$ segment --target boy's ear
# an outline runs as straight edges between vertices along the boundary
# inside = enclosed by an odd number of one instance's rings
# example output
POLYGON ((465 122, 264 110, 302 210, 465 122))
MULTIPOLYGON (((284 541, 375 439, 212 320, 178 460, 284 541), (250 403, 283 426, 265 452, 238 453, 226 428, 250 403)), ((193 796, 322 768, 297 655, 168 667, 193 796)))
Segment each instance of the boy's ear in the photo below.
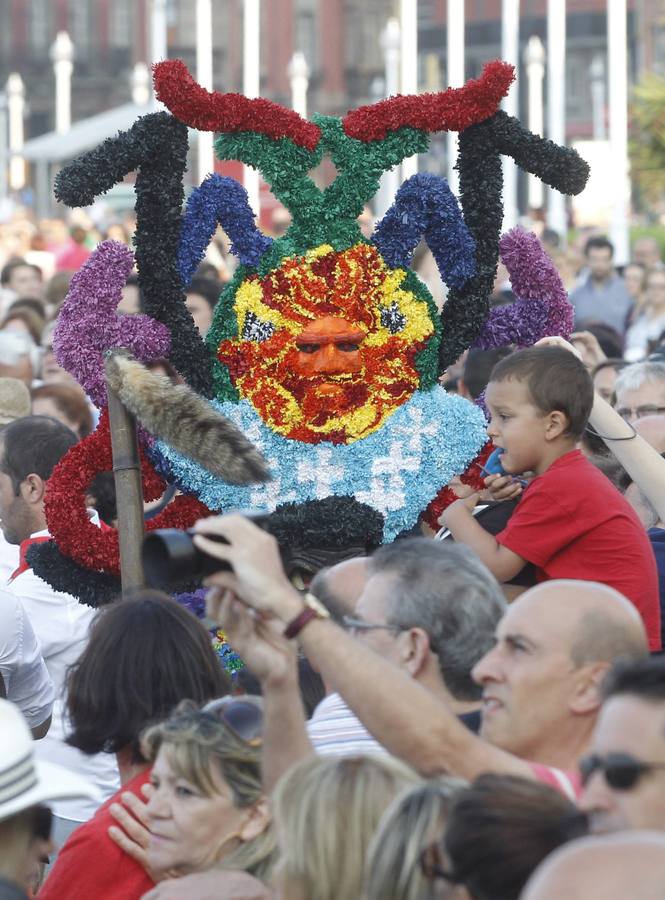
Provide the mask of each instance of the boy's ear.
POLYGON ((548 414, 548 419, 546 431, 546 440, 553 440, 566 433, 569 427, 569 420, 566 414, 558 410, 554 410, 548 414))

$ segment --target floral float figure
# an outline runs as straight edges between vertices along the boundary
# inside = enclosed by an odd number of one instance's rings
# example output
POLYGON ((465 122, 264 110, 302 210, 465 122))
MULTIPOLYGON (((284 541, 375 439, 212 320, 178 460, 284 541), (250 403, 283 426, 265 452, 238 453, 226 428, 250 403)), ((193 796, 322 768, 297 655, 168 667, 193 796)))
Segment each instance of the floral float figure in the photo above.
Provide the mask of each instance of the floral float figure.
MULTIPOLYGON (((349 515, 349 497, 382 513, 384 542, 439 512, 448 500, 445 486, 455 474, 475 484, 488 448, 483 410, 459 397, 446 394, 437 379, 469 346, 527 345, 547 334, 568 334, 571 324, 570 308, 556 272, 534 236, 517 229, 504 237, 501 247, 518 299, 513 306, 490 312, 488 303, 498 259, 501 221, 501 156, 505 154, 558 190, 577 194, 585 184, 589 169, 574 151, 533 136, 497 107, 515 77, 511 66, 497 61, 486 65, 479 79, 438 94, 392 98, 337 118, 316 115, 311 122, 270 101, 207 92, 195 83, 180 60, 155 66, 156 93, 171 112, 144 116, 134 127, 61 171, 55 193, 68 205, 86 205, 132 170, 138 169, 136 255, 147 320, 135 326, 114 312, 128 261, 116 244, 103 243, 74 280, 53 342, 57 357, 103 407, 105 400, 99 354, 112 346, 131 345, 138 360, 147 360, 158 344, 189 384, 172 403, 181 413, 167 412, 173 390, 134 362, 123 363, 118 378, 123 399, 142 422, 146 479, 161 477, 178 486, 197 512, 236 508, 274 509, 281 504, 312 504, 326 499, 331 528, 339 531, 334 497, 349 515), (273 241, 258 230, 244 190, 236 181, 212 175, 190 196, 184 216, 181 211, 187 127, 217 131, 216 150, 219 159, 238 159, 259 169, 277 197, 290 211, 293 223, 284 237, 273 241), (362 236, 356 219, 378 188, 380 175, 406 157, 426 150, 431 132, 459 130, 460 204, 443 179, 422 173, 404 183, 370 241, 362 236), (240 266, 221 296, 204 346, 185 309, 183 293, 218 223, 227 231, 240 266), (264 456, 272 480, 257 483, 256 464, 249 476, 224 477, 224 468, 198 446, 197 415, 223 422, 221 448, 233 426, 264 456), (449 293, 441 313, 409 264, 421 238, 429 245, 449 293), (339 173, 332 185, 320 191, 308 174, 328 154, 339 173), (95 301, 106 309, 104 325, 76 327, 91 311, 85 280, 94 282, 95 301)), ((53 507, 48 520, 56 545, 33 549, 34 567, 65 580, 82 565, 108 575, 117 575, 117 557, 91 556, 67 539, 67 516, 53 507)), ((246 444, 231 441, 242 460, 253 461, 246 444)), ((70 476, 66 462, 54 477, 64 484, 70 476)))

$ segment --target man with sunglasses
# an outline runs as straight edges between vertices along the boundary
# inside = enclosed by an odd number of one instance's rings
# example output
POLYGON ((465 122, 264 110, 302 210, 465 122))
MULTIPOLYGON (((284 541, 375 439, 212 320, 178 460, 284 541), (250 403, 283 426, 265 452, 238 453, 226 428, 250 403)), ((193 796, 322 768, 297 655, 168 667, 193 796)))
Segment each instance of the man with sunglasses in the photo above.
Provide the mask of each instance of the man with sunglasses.
POLYGON ((441 699, 330 621, 328 614, 311 598, 297 594, 283 572, 275 540, 240 515, 229 515, 197 522, 195 542, 202 551, 231 563, 232 571, 218 572, 207 581, 221 589, 210 598, 209 615, 221 622, 239 653, 246 649, 256 656, 262 633, 270 626, 271 665, 265 667, 266 747, 274 739, 283 762, 291 764, 308 747, 286 747, 303 732, 302 711, 294 700, 295 682, 280 661, 287 658, 283 640, 297 638, 306 655, 333 689, 337 690, 372 735, 391 752, 428 776, 447 772, 470 780, 488 770, 541 779, 572 795, 577 787, 569 774, 588 748, 600 704, 599 685, 605 673, 619 655, 639 659, 647 653, 645 629, 634 607, 614 589, 589 582, 552 581, 527 591, 511 605, 497 627, 497 643, 474 668, 474 678, 484 686, 481 736, 472 734, 441 699), (203 535, 223 536, 229 543, 221 543, 203 535), (262 615, 250 615, 242 603, 262 615))
POLYGON ((580 768, 584 790, 580 805, 589 814, 592 830, 598 833, 623 830, 650 829, 665 831, 665 656, 631 663, 620 662, 612 670, 602 688, 603 703, 591 743, 590 753, 581 760, 580 768))

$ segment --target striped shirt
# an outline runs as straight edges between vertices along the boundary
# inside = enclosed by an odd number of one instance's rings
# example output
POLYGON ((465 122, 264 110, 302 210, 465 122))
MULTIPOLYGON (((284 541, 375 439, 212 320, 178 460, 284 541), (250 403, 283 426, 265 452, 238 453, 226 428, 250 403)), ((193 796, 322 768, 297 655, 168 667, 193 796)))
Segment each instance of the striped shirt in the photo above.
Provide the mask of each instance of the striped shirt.
POLYGON ((308 735, 316 753, 322 755, 348 756, 362 754, 377 754, 388 755, 384 747, 374 739, 346 704, 339 694, 333 693, 324 698, 317 706, 307 724, 308 735))

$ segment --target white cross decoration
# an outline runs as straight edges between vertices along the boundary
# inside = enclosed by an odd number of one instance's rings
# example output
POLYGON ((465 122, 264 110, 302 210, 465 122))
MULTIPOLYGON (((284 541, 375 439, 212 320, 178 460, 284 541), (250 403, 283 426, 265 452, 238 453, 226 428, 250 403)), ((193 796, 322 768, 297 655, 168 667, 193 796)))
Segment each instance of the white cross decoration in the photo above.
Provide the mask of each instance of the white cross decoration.
POLYGON ((275 461, 267 460, 270 469, 273 474, 272 480, 255 486, 250 494, 249 503, 250 508, 262 507, 270 510, 274 510, 278 504, 296 501, 297 497, 294 491, 290 491, 286 493, 282 493, 282 481, 278 474, 279 469, 275 461))
POLYGON ((408 472, 417 473, 420 466, 420 456, 405 457, 402 452, 402 443, 394 440, 391 445, 389 455, 375 459, 372 464, 372 480, 369 491, 357 492, 356 497, 360 502, 364 502, 382 511, 397 510, 405 506, 404 481, 401 472, 408 472))
POLYGON ((320 447, 315 450, 316 458, 297 463, 297 478, 299 483, 313 483, 316 499, 324 499, 332 494, 332 484, 344 477, 345 471, 343 467, 332 463, 332 449, 325 447, 320 447))
POLYGON ((418 453, 422 452, 422 436, 436 436, 438 426, 437 422, 430 420, 426 425, 423 420, 423 410, 412 404, 408 412, 409 416, 409 424, 405 423, 399 426, 395 429, 397 433, 404 434, 408 439, 407 446, 408 450, 418 453))

